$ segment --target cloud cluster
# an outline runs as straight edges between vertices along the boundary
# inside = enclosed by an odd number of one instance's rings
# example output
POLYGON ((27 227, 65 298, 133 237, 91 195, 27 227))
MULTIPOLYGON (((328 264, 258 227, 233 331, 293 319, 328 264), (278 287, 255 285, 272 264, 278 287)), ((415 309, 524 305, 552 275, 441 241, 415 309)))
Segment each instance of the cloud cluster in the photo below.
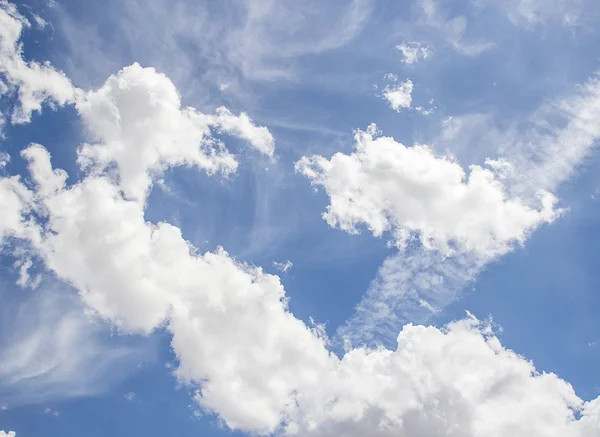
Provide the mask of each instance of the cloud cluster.
MULTIPOLYGON (((402 329, 393 348, 349 347, 341 358, 330 351, 322 329, 308 326, 289 311, 285 291, 278 277, 234 259, 224 249, 200 253, 173 224, 148 222, 145 216, 146 196, 154 180, 171 166, 192 165, 210 173, 235 171, 235 159, 210 132, 215 131, 236 135, 266 155, 273 156, 273 139, 265 128, 254 126, 246 115, 234 116, 224 108, 210 116, 182 106, 176 89, 167 77, 135 64, 110 77, 99 90, 80 93, 74 102, 94 142, 78 149, 78 163, 86 171, 80 181, 69 185, 67 172, 52 166, 50 153, 41 145, 32 144, 21 153, 28 163, 30 182, 17 177, 0 177, 3 215, 0 219, 0 240, 19 239, 25 242, 28 256, 42 260, 46 269, 76 289, 90 312, 125 332, 149 334, 162 328, 172 336, 171 346, 178 359, 177 378, 197 388, 195 399, 205 410, 215 413, 230 428, 256 433, 313 436, 371 436, 592 437, 600 433, 600 399, 584 402, 567 382, 552 373, 537 372, 533 364, 501 345, 491 326, 471 316, 442 328, 407 325, 402 329)), ((330 225, 355 233, 364 224, 376 235, 391 231, 395 245, 405 247, 413 240, 445 256, 465 251, 485 260, 507 251, 538 226, 556 218, 555 197, 543 191, 536 206, 509 196, 500 180, 497 161, 490 161, 488 167, 472 166, 468 173, 449 157, 438 156, 425 146, 408 147, 379 134, 372 125, 366 132, 356 131, 356 151, 348 155, 339 153, 328 159, 320 156, 304 157, 295 168, 328 192, 331 202, 325 217, 330 225)), ((11 371, 22 368, 30 355, 17 349, 8 362, 11 371)), ((63 334, 72 339, 78 325, 68 324, 49 341, 62 345, 63 334)), ((34 334, 32 343, 44 340, 34 334)))
POLYGON ((93 143, 85 144, 79 150, 78 159, 83 168, 99 172, 115 165, 121 186, 127 196, 134 199, 144 199, 151 185, 152 176, 160 175, 167 167, 184 165, 204 170, 209 174, 219 172, 226 175, 237 170, 237 160, 212 133, 211 128, 220 133, 233 135, 245 140, 253 147, 271 158, 274 153, 274 140, 267 128, 255 126, 247 114, 234 115, 227 109, 221 106, 214 115, 204 114, 191 107, 182 107, 179 93, 169 78, 152 68, 143 68, 137 62, 109 78, 101 88, 83 94, 76 102, 76 107, 86 126, 93 143))
POLYGON ((89 308, 124 331, 148 333, 162 327, 172 334, 172 347, 178 358, 177 378, 199 388, 195 399, 208 411, 214 412, 231 428, 266 434, 281 431, 289 435, 427 435, 431 437, 453 435, 493 436, 516 435, 592 437, 600 429, 599 400, 587 403, 578 398, 569 384, 552 374, 538 373, 529 362, 501 346, 490 326, 471 317, 442 328, 406 325, 401 331, 395 349, 350 349, 340 358, 330 352, 320 329, 309 327, 287 310, 287 299, 279 278, 234 260, 223 250, 199 254, 183 237, 179 229, 167 223, 151 224, 144 219, 144 204, 125 198, 117 185, 104 175, 92 174, 73 186, 65 186, 66 173, 52 168, 48 152, 36 144, 24 151, 35 186, 30 192, 31 208, 44 218, 38 240, 31 241, 32 249, 56 275, 76 288, 89 308))
MULTIPOLYGON (((500 131, 489 114, 469 114, 448 118, 444 121, 442 132, 433 142, 437 150, 450 150, 462 161, 484 161, 504 188, 507 198, 520 199, 525 205, 535 205, 539 200, 540 190, 553 191, 573 174, 578 165, 589 156, 597 145, 600 134, 600 82, 595 75, 576 87, 574 92, 559 99, 542 104, 527 122, 519 120, 520 125, 504 126, 500 131), (495 160, 483 159, 491 153, 507 157, 495 160), (486 148, 480 147, 485 142, 486 148)), ((408 250, 388 257, 380 268, 351 318, 338 329, 337 341, 350 341, 354 344, 389 344, 394 341, 397 332, 405 322, 424 323, 460 296, 463 289, 472 282, 491 259, 457 251, 451 256, 412 245, 408 250)))

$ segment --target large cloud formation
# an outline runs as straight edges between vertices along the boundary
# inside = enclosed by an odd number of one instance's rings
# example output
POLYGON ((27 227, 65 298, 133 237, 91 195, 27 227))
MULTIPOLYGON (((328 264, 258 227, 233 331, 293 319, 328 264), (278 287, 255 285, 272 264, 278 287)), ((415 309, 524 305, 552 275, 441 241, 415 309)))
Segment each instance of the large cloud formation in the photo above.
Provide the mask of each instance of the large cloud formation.
MULTIPOLYGON (((285 293, 277 277, 235 261, 223 250, 198 254, 177 228, 167 223, 151 224, 144 220, 143 204, 124 198, 117 185, 104 175, 91 175, 69 188, 65 184, 66 173, 51 168, 49 153, 37 144, 24 150, 36 188, 29 192, 30 208, 45 218, 44 223, 30 224, 39 230, 39 237, 30 241, 32 249, 56 275, 77 288, 89 308, 125 331, 148 333, 164 327, 173 335, 172 346, 179 359, 178 378, 198 386, 197 401, 206 409, 219 415, 229 427, 267 434, 282 429, 290 435, 407 435, 445 436, 449 435, 498 436, 591 436, 600 430, 600 400, 586 403, 577 397, 571 386, 554 374, 538 373, 530 362, 501 346, 490 326, 471 317, 441 328, 408 325, 399 333, 396 350, 355 348, 339 358, 327 349, 327 342, 318 329, 307 326, 288 311, 285 293)), ((15 214, 26 208, 17 204, 15 214)))
MULTIPOLYGON (((398 335, 396 348, 353 348, 340 357, 331 352, 321 326, 307 326, 288 310, 286 294, 278 278, 232 258, 224 249, 201 254, 183 236, 180 229, 168 223, 150 223, 145 218, 146 197, 154 179, 172 165, 191 165, 208 172, 234 170, 232 155, 208 132, 207 127, 238 135, 269 155, 273 139, 243 116, 236 119, 225 109, 210 117, 180 106, 176 91, 167 77, 134 64, 108 79, 101 90, 77 93, 76 106, 96 143, 82 145, 77 154, 85 176, 78 182, 69 185, 66 171, 52 167, 50 154, 42 145, 32 144, 21 153, 28 163, 31 184, 17 176, 0 178, 0 201, 3 206, 0 233, 3 242, 16 239, 22 242, 18 256, 38 257, 53 274, 75 288, 91 312, 126 332, 149 334, 161 328, 172 334, 171 346, 178 358, 177 378, 197 387, 196 400, 201 406, 219 416, 228 427, 256 433, 319 436, 492 436, 592 437, 600 433, 600 399, 584 403, 569 384, 555 375, 536 371, 531 363, 501 345, 490 326, 471 316, 442 328, 406 325, 398 335), (134 165, 130 149, 140 157, 134 165)), ((380 152, 369 147, 376 140, 370 132, 357 134, 362 152, 339 160, 356 168, 367 190, 375 167, 391 178, 387 189, 384 184, 375 215, 364 215, 359 208, 329 210, 336 223, 351 229, 361 219, 376 233, 392 227, 399 245, 408 238, 404 230, 419 232, 422 242, 447 251, 453 243, 473 250, 480 245, 488 252, 503 251, 511 241, 520 241, 531 228, 554 218, 553 199, 546 194, 539 210, 507 197, 489 169, 473 168, 468 178, 457 164, 435 156, 425 148, 408 149, 388 139, 380 140, 380 152), (469 211, 467 222, 454 215, 447 225, 436 216, 422 213, 439 207, 450 214, 452 207, 469 211), (385 205, 399 185, 405 201, 413 203, 418 215, 411 216, 398 205, 385 205), (509 226, 484 222, 490 215, 473 205, 488 195, 485 205, 508 220, 509 226), (402 158, 408 158, 418 171, 406 168, 409 190, 400 185, 405 181, 395 166, 401 165, 402 158), (463 231, 468 225, 476 229, 473 237, 463 231)), ((343 165, 338 169, 325 159, 304 160, 298 168, 321 184, 335 183, 331 168, 349 182, 343 165)), ((340 205, 346 207, 355 196, 362 201, 359 190, 349 196, 341 190, 340 205)))

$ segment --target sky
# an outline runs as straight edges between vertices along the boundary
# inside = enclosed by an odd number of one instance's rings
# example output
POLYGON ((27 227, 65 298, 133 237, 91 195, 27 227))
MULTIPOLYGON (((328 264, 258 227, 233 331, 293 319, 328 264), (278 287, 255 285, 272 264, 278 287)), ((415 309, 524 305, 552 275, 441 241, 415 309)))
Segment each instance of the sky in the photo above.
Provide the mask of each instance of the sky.
POLYGON ((447 437, 594 437, 600 435, 600 256, 600 154, 599 3, 589 0, 392 0, 281 1, 107 0, 99 3, 68 0, 0 1, 0 437, 152 436, 447 437))

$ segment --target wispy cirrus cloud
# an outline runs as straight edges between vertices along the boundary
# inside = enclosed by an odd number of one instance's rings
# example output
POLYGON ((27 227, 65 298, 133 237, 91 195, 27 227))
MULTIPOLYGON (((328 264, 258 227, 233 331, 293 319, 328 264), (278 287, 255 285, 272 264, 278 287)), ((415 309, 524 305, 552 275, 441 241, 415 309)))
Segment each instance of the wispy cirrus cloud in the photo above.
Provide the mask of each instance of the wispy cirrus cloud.
POLYGON ((0 314, 3 328, 0 337, 0 352, 3 358, 0 364, 0 404, 8 408, 29 404, 36 404, 70 398, 96 395, 105 393, 132 373, 139 362, 152 360, 153 351, 150 343, 133 342, 109 336, 110 331, 107 326, 86 316, 80 300, 63 284, 45 280, 30 296, 24 299, 7 295, 13 290, 6 286, 2 294, 3 304, 0 314))

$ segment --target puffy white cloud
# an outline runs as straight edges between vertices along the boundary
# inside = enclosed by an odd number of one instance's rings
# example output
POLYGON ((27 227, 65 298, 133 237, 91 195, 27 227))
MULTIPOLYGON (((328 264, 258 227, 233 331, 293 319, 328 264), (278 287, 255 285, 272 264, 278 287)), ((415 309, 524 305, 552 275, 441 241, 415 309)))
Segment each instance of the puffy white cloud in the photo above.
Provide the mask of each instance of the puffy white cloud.
POLYGON ((216 115, 209 117, 209 124, 226 133, 238 136, 247 141, 255 148, 262 153, 270 157, 274 156, 274 138, 267 128, 263 126, 255 126, 252 121, 246 113, 242 113, 238 116, 233 115, 226 107, 219 107, 216 111, 216 115))
MULTIPOLYGON (((389 84, 383 89, 382 98, 388 101, 391 108, 398 112, 403 109, 410 108, 412 101, 413 84, 411 80, 407 80, 396 84, 389 84)), ((389 76, 393 78, 395 76, 389 76)))
POLYGON ((355 135, 355 152, 349 155, 337 153, 329 160, 321 156, 303 157, 296 165, 296 169, 309 178, 312 184, 324 187, 331 201, 323 216, 331 227, 336 226, 347 232, 356 233, 359 225, 365 225, 377 237, 390 230, 398 247, 405 247, 411 239, 417 239, 427 248, 440 250, 448 255, 457 249, 465 250, 485 259, 509 251, 514 242, 523 243, 530 232, 542 223, 551 222, 558 213, 554 208, 556 198, 549 192, 539 192, 539 209, 526 205, 517 198, 509 198, 492 169, 473 165, 467 175, 461 166, 447 157, 435 155, 428 147, 421 145, 407 147, 392 138, 377 136, 376 126, 371 125, 366 132, 358 130, 355 135))
POLYGON ((545 436, 591 437, 600 430, 599 399, 586 403, 576 396, 571 386, 554 374, 537 372, 532 363, 502 346, 489 325, 470 317, 441 328, 408 325, 399 333, 396 350, 380 349, 355 349, 346 353, 339 363, 334 374, 323 380, 318 388, 308 393, 299 394, 297 400, 301 416, 290 422, 290 429, 298 435, 319 436, 426 436, 430 437, 445 436, 545 436))
POLYGON ((267 431, 275 429, 283 419, 284 412, 293 406, 293 393, 318 382, 322 369, 333 363, 333 358, 324 346, 324 340, 288 311, 284 291, 277 277, 263 273, 260 269, 238 263, 222 250, 201 255, 183 238, 179 229, 167 223, 151 224, 144 220, 144 204, 124 198, 118 186, 105 176, 92 174, 70 188, 64 185, 66 173, 52 169, 48 153, 41 146, 33 145, 22 154, 30 160, 30 171, 36 184, 34 209, 44 218, 44 229, 37 241, 32 241, 33 250, 57 276, 75 287, 88 307, 98 315, 126 331, 148 333, 164 326, 173 334, 172 347, 181 362, 176 374, 183 380, 195 383, 200 388, 196 400, 208 410, 217 412, 231 427, 267 431))
POLYGON ((145 197, 151 184, 151 174, 160 174, 165 167, 177 165, 195 166, 210 173, 220 172, 227 174, 236 171, 237 162, 220 141, 213 136, 211 130, 235 136, 247 141, 252 147, 271 158, 274 154, 274 138, 266 127, 256 126, 247 114, 234 115, 227 108, 219 107, 214 115, 204 114, 191 107, 182 107, 180 96, 170 79, 151 68, 143 68, 136 63, 111 76, 99 90, 86 92, 75 88, 64 74, 54 69, 49 63, 25 62, 22 56, 22 47, 19 41, 24 28, 31 24, 19 13, 13 4, 3 1, 0 5, 0 73, 4 80, 0 82, 0 95, 17 91, 19 99, 12 115, 12 123, 29 122, 32 112, 41 110, 42 104, 57 105, 75 103, 93 143, 83 145, 79 154, 80 164, 95 171, 101 171, 107 167, 116 166, 118 179, 127 195, 138 200, 145 197))
POLYGON ((226 175, 237 170, 237 161, 221 142, 211 135, 211 127, 223 133, 234 135, 246 140, 259 151, 271 157, 274 151, 274 140, 267 128, 255 126, 245 112, 237 117, 225 108, 218 108, 216 115, 206 115, 190 107, 182 107, 180 97, 174 85, 169 78, 152 68, 143 68, 136 63, 109 77, 102 87, 95 91, 87 92, 78 99, 76 105, 94 143, 83 145, 79 152, 79 163, 85 168, 90 168, 97 172, 101 171, 115 164, 120 184, 126 195, 134 199, 144 199, 151 185, 152 176, 159 175, 168 167, 182 165, 198 167, 210 174, 220 172, 226 175))
POLYGON ((417 42, 404 42, 396 46, 397 50, 401 52, 403 57, 402 62, 406 64, 413 64, 421 60, 425 60, 429 58, 432 54, 431 48, 427 45, 417 42))
POLYGON ((31 25, 19 12, 13 4, 3 1, 0 5, 0 73, 3 77, 7 89, 3 92, 17 91, 19 104, 15 109, 12 115, 12 123, 25 123, 30 121, 31 115, 34 111, 41 111, 42 104, 61 105, 73 102, 77 93, 70 81, 62 72, 56 70, 48 63, 41 64, 34 61, 25 61, 22 56, 22 47, 19 42, 23 29, 31 25))
POLYGON ((7 432, 3 430, 0 430, 0 437, 16 437, 16 433, 13 431, 9 431, 7 432))

